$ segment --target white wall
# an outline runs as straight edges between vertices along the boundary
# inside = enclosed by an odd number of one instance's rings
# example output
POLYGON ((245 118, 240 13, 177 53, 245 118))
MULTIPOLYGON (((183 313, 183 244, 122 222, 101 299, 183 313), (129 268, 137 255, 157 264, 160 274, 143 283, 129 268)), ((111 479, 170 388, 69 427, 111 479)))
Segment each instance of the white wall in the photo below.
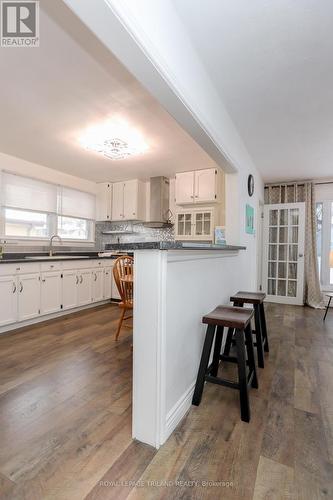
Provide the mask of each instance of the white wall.
POLYGON ((77 177, 31 162, 12 156, 0 152, 0 171, 3 170, 9 171, 20 175, 34 178, 48 182, 62 185, 95 194, 97 190, 96 183, 77 177))

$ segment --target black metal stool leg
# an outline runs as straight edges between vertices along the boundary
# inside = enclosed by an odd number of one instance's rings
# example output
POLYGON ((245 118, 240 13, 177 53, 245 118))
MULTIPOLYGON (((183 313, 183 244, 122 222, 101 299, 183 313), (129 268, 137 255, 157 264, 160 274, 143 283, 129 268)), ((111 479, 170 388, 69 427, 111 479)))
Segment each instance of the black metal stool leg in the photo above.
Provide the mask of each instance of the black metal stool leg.
POLYGON ((220 326, 218 326, 216 331, 214 349, 213 360, 210 372, 211 375, 216 377, 218 373, 219 364, 220 360, 221 348, 224 328, 220 326))
POLYGON ((264 348, 265 352, 269 352, 269 345, 267 331, 266 320, 265 316, 264 303, 261 303, 260 306, 260 317, 262 328, 262 333, 264 344, 264 348))
POLYGON ((328 304, 326 308, 325 314, 323 320, 324 321, 325 321, 330 305, 332 297, 330 297, 329 300, 328 304))
POLYGON ((230 352, 230 348, 231 348, 234 331, 234 328, 229 328, 227 334, 227 336, 225 344, 223 353, 225 356, 229 356, 230 352))
POLYGON ((238 379, 240 395, 241 419, 246 422, 250 422, 250 412, 248 390, 247 378, 246 359, 245 349, 244 332, 243 330, 236 329, 235 337, 236 339, 237 358, 238 374, 238 379))
POLYGON ((200 404, 205 380, 205 376, 208 365, 210 354, 216 328, 215 325, 208 325, 207 328, 206 335, 205 339, 198 372, 196 384, 192 401, 192 404, 197 406, 200 404))
POLYGON ((262 326, 260 310, 260 305, 255 303, 254 307, 255 325, 256 344, 258 361, 258 365, 260 368, 264 368, 264 354, 262 330, 262 326))
POLYGON ((256 366, 254 353, 254 349, 252 335, 252 331, 250 323, 246 328, 245 331, 246 344, 248 360, 249 367, 250 373, 253 372, 252 377, 251 385, 252 387, 257 389, 258 387, 258 382, 256 366))

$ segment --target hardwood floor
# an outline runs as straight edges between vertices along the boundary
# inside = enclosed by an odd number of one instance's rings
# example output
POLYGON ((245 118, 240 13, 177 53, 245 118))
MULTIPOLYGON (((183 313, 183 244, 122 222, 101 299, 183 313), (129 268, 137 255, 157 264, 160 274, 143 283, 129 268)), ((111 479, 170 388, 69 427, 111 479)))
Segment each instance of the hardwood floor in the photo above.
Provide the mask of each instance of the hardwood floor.
MULTIPOLYGON (((264 370, 259 369, 259 391, 252 390, 250 395, 252 418, 249 425, 239 419, 238 392, 206 383, 201 406, 193 407, 164 446, 157 452, 150 447, 131 440, 131 331, 123 328, 118 344, 113 340, 119 312, 116 306, 104 306, 0 336, 0 499, 75 499, 217 499, 271 500, 280 499, 311 500, 333 498, 333 310, 323 324, 323 312, 301 307, 267 304, 270 351, 264 370)), ((231 373, 236 368, 229 365, 224 371, 231 373)))

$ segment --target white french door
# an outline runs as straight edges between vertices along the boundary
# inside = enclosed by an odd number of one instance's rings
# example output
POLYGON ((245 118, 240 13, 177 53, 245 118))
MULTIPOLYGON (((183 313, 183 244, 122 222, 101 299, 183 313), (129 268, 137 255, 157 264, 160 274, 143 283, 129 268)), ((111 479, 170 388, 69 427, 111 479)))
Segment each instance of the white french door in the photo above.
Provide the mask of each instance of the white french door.
POLYGON ((264 255, 263 278, 263 287, 268 301, 289 304, 303 305, 304 281, 304 247, 305 225, 305 203, 285 203, 287 204, 265 205, 264 210, 264 255))

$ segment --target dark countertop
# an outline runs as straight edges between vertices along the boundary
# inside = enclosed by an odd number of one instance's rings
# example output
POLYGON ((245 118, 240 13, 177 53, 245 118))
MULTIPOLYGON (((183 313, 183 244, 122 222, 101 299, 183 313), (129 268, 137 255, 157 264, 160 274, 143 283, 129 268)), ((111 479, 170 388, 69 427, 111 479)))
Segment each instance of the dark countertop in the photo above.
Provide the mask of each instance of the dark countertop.
POLYGON ((56 252, 52 259, 48 258, 47 254, 29 253, 28 254, 16 253, 4 254, 3 258, 0 260, 0 264, 17 263, 48 262, 61 261, 65 261, 64 256, 68 256, 70 258, 67 260, 75 260, 74 256, 79 260, 85 261, 91 259, 116 259, 119 255, 116 254, 110 257, 99 257, 97 252, 84 252, 66 253, 56 252), (41 257, 32 259, 26 258, 27 257, 41 257), (59 256, 59 258, 56 257, 59 256))
POLYGON ((231 251, 245 250, 247 248, 243 246, 221 245, 208 244, 192 243, 186 243, 179 241, 159 241, 155 242, 144 242, 116 244, 106 244, 106 250, 121 250, 125 251, 132 250, 130 251, 139 250, 149 249, 166 250, 198 250, 231 251))

